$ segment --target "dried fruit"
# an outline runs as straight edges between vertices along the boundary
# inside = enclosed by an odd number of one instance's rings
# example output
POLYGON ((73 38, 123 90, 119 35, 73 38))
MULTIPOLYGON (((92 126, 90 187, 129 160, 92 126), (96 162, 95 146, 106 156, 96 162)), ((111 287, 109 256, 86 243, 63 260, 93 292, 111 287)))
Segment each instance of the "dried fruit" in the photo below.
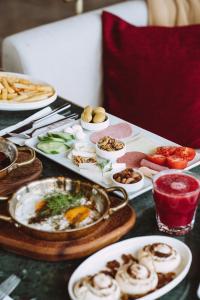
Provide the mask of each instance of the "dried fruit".
POLYGON ((114 174, 113 176, 114 180, 120 183, 127 184, 133 184, 141 180, 142 179, 142 175, 141 177, 140 173, 136 172, 132 169, 130 168, 126 168, 126 169, 120 172, 114 174))

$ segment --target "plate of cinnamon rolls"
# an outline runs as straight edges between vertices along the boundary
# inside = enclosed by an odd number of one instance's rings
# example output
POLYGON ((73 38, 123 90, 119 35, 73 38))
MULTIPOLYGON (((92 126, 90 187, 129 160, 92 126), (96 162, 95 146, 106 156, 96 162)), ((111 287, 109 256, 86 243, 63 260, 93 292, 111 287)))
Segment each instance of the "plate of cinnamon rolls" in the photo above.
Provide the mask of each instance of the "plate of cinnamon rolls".
POLYGON ((174 238, 163 236, 144 236, 130 239, 116 243, 101 250, 91 256, 80 265, 71 276, 68 287, 69 293, 71 300, 133 300, 137 299, 144 300, 151 300, 159 298, 171 290, 182 281, 189 271, 192 260, 192 255, 190 250, 186 244, 174 238))

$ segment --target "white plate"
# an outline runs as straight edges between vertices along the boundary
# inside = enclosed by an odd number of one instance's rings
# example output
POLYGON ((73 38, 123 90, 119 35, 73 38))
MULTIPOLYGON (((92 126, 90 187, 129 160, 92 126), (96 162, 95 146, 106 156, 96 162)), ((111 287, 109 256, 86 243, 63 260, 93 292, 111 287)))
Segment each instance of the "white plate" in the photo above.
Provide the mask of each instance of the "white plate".
POLYGON ((122 254, 132 254, 136 256, 139 249, 148 244, 157 243, 165 243, 170 245, 176 249, 180 253, 181 257, 181 263, 177 270, 177 273, 174 279, 163 287, 143 297, 139 298, 139 300, 151 300, 156 299, 162 296, 171 290, 181 282, 187 274, 190 268, 192 260, 192 255, 190 249, 182 242, 174 238, 163 236, 153 236, 145 236, 128 239, 114 244, 103 249, 94 254, 84 261, 74 272, 71 277, 69 281, 68 288, 69 294, 72 300, 76 300, 76 299, 73 293, 73 287, 75 283, 81 278, 88 275, 92 275, 101 270, 105 268, 107 261, 118 260, 122 254))
MULTIPOLYGON (((42 152, 36 148, 37 142, 37 137, 32 138, 26 141, 26 145, 32 148, 39 153, 43 155, 65 167, 75 172, 96 183, 104 187, 109 187, 113 185, 113 182, 109 185, 100 179, 95 176, 93 172, 88 172, 87 174, 81 173, 79 167, 73 164, 71 160, 68 159, 66 154, 53 155, 49 155, 42 152)), ((129 123, 133 129, 133 136, 120 140, 126 142, 127 151, 130 151, 132 149, 129 149, 130 143, 127 143, 133 140, 135 144, 141 135, 143 138, 148 138, 153 149, 159 146, 167 146, 172 145, 179 146, 171 141, 161 137, 148 131, 129 123)), ((152 189, 152 184, 151 180, 145 177, 144 182, 144 186, 139 190, 135 192, 128 192, 129 198, 130 200, 152 189)), ((193 161, 189 162, 187 169, 188 170, 199 165, 200 165, 200 155, 198 152, 193 161)), ((111 125, 116 124, 120 122, 124 122, 123 120, 114 116, 109 114, 110 123, 111 125)), ((134 145, 130 147, 133 147, 132 151, 140 151, 148 154, 149 152, 143 148, 147 147, 144 142, 141 148, 134 148, 134 145)), ((85 131, 87 135, 88 139, 90 138, 91 132, 85 131)), ((64 129, 61 127, 53 131, 58 131, 64 129)), ((122 195, 117 193, 120 197, 122 195)))
MULTIPOLYGON (((10 101, 6 101, 0 100, 0 110, 7 111, 20 111, 33 110, 41 108, 49 105, 56 100, 57 96, 57 94, 54 88, 53 88, 55 92, 54 93, 52 96, 46 99, 39 101, 28 103, 15 103, 10 101)), ((49 84, 45 82, 34 78, 28 75, 21 74, 17 73, 5 72, 0 72, 0 76, 11 77, 18 77, 24 79, 30 80, 32 82, 36 84, 41 84, 50 86, 49 84)))

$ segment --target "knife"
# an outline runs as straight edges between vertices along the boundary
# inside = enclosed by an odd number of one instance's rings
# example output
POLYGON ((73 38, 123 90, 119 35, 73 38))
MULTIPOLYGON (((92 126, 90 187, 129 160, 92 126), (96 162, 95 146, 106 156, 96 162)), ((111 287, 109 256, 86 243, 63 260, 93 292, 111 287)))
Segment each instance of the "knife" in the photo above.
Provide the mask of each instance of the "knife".
POLYGON ((12 275, 5 280, 5 281, 0 284, 0 299, 6 300, 11 299, 8 295, 11 294, 14 289, 18 286, 21 281, 21 279, 17 276, 13 274, 14 275, 12 275))
MULTIPOLYGON (((74 122, 79 116, 78 114, 74 113, 73 113, 62 119, 49 124, 44 125, 40 127, 35 127, 32 128, 28 131, 19 133, 15 133, 11 132, 8 134, 10 138, 11 137, 17 137, 25 139, 28 139, 33 137, 35 132, 42 129, 45 133, 45 131, 49 131, 61 126, 65 125, 69 125, 69 124, 74 122)), ((41 135, 41 132, 40 133, 41 135)))
MULTIPOLYGON (((71 107, 71 104, 65 104, 57 108, 52 111, 47 115, 43 117, 41 117, 38 119, 31 121, 28 123, 19 127, 11 133, 17 133, 15 134, 31 129, 33 125, 34 124, 38 122, 40 122, 50 117, 54 116, 54 115, 63 111, 71 107)), ((9 133, 5 133, 7 134, 2 135, 2 137, 7 138, 10 136, 9 133)))
POLYGON ((3 300, 14 300, 14 299, 10 297, 8 295, 4 297, 3 300))

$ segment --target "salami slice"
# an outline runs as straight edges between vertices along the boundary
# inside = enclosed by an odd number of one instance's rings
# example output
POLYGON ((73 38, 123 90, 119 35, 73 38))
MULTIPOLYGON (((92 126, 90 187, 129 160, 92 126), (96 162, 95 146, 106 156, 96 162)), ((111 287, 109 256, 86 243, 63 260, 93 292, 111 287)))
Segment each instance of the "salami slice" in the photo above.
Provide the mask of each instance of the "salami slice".
POLYGON ((125 138, 131 136, 133 132, 132 131, 132 127, 128 123, 122 122, 124 123, 120 123, 113 125, 108 126, 107 128, 98 132, 91 134, 90 138, 91 142, 96 143, 103 137, 106 136, 110 136, 113 138, 120 139, 125 138))
POLYGON ((145 159, 142 159, 141 163, 140 164, 141 166, 150 168, 151 169, 159 172, 163 170, 167 170, 168 168, 164 166, 159 165, 155 163, 149 161, 145 159))
POLYGON ((145 158, 146 156, 147 155, 141 152, 131 151, 133 152, 127 152, 126 154, 119 158, 117 160, 118 163, 126 163, 126 167, 131 168, 139 168, 140 166, 140 164, 141 160, 145 158))

